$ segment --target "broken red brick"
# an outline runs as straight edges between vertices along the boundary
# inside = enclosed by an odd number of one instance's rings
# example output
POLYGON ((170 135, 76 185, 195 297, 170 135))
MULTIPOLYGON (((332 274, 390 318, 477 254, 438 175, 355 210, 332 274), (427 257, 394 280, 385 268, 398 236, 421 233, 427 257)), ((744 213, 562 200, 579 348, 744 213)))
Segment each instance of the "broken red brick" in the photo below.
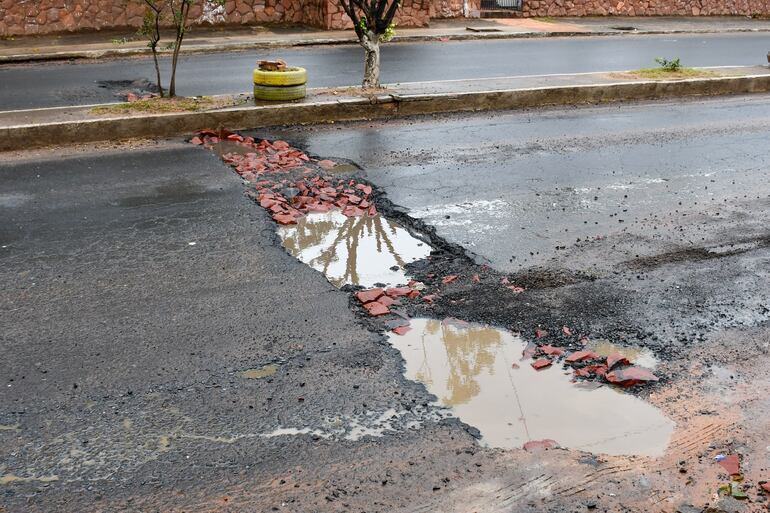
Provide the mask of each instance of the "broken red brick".
POLYGON ((290 145, 286 142, 285 141, 277 140, 272 143, 272 147, 276 150, 280 151, 289 149, 290 145))
POLYGON ((535 335, 537 339, 542 338, 548 335, 547 331, 546 331, 539 328, 535 330, 535 335))
POLYGON ((384 315, 390 313, 390 311, 388 307, 376 301, 364 304, 364 308, 368 311, 371 316, 377 316, 384 315))
POLYGON ((538 370, 551 366, 553 362, 550 360, 545 358, 541 358, 531 363, 531 365, 534 369, 538 370))
POLYGON ((606 376, 606 380, 613 384, 621 386, 632 386, 638 384, 654 381, 658 381, 658 377, 648 370, 641 367, 631 366, 632 367, 619 368, 610 372, 606 376))
POLYGON ((535 440, 526 442, 523 446, 523 449, 527 451, 532 452, 543 450, 547 450, 559 447, 558 443, 551 439, 545 439, 541 440, 535 440))
POLYGON ((614 352, 607 356, 607 366, 610 370, 617 365, 631 365, 631 361, 620 353, 618 352, 614 352))
POLYGON ((760 485, 761 489, 765 491, 766 493, 770 494, 770 482, 761 482, 760 485))
POLYGON ((400 326, 393 329, 392 331, 398 335, 402 336, 404 335, 412 329, 410 326, 406 325, 402 326, 400 326))
POLYGON ((740 460, 738 454, 733 454, 728 456, 717 462, 726 470, 729 475, 736 475, 740 474, 740 460))
POLYGON ((545 345, 540 347, 540 350, 545 354, 554 356, 558 356, 562 354, 563 350, 550 345, 545 345))
POLYGON ((516 363, 512 363, 511 368, 514 369, 518 369, 521 367, 516 363))
POLYGON ((196 145, 201 145, 203 144, 203 140, 201 138, 196 136, 197 137, 193 137, 190 141, 191 144, 196 145))
POLYGON ((442 278, 442 284, 449 284, 457 280, 459 276, 455 275, 447 275, 442 278))
POLYGON ((331 160, 326 159, 318 162, 318 165, 323 169, 328 170, 333 168, 336 167, 337 163, 331 160))
POLYGON ((366 195, 368 196, 372 191, 372 187, 368 185, 358 183, 355 188, 361 191, 366 195))
POLYGON ((408 296, 411 291, 413 290, 408 287, 398 287, 394 288, 389 288, 385 290, 385 294, 391 297, 395 297, 408 296))
POLYGON ((408 296, 410 299, 414 299, 420 296, 420 291, 416 290, 412 290, 408 295, 408 296))
POLYGON ((525 291, 525 289, 521 287, 513 285, 511 285, 507 287, 507 288, 517 294, 521 293, 525 291))
POLYGON ((361 291, 355 293, 356 298, 362 303, 367 303, 379 299, 384 293, 383 289, 379 288, 372 289, 361 291))
POLYGON ((591 351, 576 351, 567 356, 565 360, 567 363, 571 363, 588 360, 592 360, 597 358, 600 356, 596 353, 591 351))
POLYGON ((401 305, 400 301, 397 300, 390 297, 386 295, 382 295, 379 299, 376 300, 380 303, 388 307, 389 307, 393 305, 401 305))
POLYGON ((566 336, 570 338, 573 334, 570 328, 566 326, 565 325, 562 329, 562 333, 566 336))
POLYGON ((423 299, 426 303, 432 304, 434 300, 438 297, 436 294, 431 294, 424 296, 423 299))
POLYGON ((287 225, 296 224, 297 222, 295 217, 289 214, 276 214, 272 217, 277 223, 283 225, 287 225))
POLYGON ((471 279, 473 283, 480 283, 480 277, 478 274, 474 274, 471 279))
POLYGON ((529 342, 522 352, 522 357, 523 359, 527 359, 533 357, 537 350, 537 345, 532 342, 529 342))

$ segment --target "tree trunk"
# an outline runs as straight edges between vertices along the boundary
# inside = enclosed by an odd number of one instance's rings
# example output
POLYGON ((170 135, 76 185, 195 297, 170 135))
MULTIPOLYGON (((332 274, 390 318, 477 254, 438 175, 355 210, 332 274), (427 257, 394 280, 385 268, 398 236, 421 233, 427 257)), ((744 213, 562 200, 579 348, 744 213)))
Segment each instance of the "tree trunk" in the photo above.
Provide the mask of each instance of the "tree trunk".
POLYGON ((365 50, 365 62, 364 75, 362 87, 365 89, 376 88, 380 88, 380 37, 369 30, 361 39, 361 43, 365 50))
POLYGON ((187 26, 187 22, 191 0, 182 0, 180 7, 179 19, 175 23, 176 32, 175 45, 172 56, 171 74, 169 86, 168 95, 171 99, 176 96, 175 85, 176 71, 179 54, 187 26))
POLYGON ((160 97, 163 98, 164 96, 164 92, 161 81, 161 76, 158 58, 157 51, 157 45, 151 46, 153 56, 156 74, 157 85, 159 92, 160 97))

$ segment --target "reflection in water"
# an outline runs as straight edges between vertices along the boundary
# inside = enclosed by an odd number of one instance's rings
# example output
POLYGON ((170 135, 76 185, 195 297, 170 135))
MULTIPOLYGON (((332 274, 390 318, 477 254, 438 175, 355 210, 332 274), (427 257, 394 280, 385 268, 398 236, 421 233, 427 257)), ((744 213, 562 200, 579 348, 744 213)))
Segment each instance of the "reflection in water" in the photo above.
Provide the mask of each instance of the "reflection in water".
POLYGON ((485 444, 496 447, 520 447, 529 440, 553 439, 565 447, 605 454, 658 456, 665 450, 674 426, 658 409, 640 399, 606 386, 593 389, 578 388, 559 367, 538 371, 525 364, 515 370, 511 365, 518 362, 525 344, 522 340, 503 330, 472 324, 465 326, 426 319, 412 319, 412 330, 403 336, 390 335, 390 343, 400 350, 406 361, 406 376, 425 383, 431 393, 437 396, 443 405, 450 406, 461 420, 479 429, 485 444))
POLYGON ((407 281, 403 268, 408 263, 428 256, 431 249, 429 245, 411 236, 405 229, 381 216, 346 217, 337 210, 326 213, 312 213, 298 219, 298 224, 279 228, 278 233, 286 249, 299 260, 324 273, 329 281, 338 287, 348 284, 370 287, 378 283, 389 285, 403 284, 407 281), (397 265, 399 270, 390 270, 397 265))

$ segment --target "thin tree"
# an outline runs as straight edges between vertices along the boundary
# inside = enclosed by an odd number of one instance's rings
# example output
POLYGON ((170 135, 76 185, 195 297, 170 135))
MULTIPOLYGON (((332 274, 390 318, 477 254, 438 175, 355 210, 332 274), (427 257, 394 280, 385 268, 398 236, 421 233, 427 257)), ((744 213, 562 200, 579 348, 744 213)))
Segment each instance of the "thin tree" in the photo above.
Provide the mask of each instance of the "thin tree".
POLYGON ((165 7, 164 0, 144 0, 146 8, 142 26, 139 32, 148 39, 148 45, 152 52, 156 74, 156 79, 160 97, 164 97, 164 90, 162 86, 160 69, 158 55, 158 45, 161 38, 160 27, 163 11, 165 7))
POLYGON ((365 51, 365 58, 364 75, 362 88, 380 88, 380 43, 389 41, 393 35, 393 21, 401 0, 340 0, 343 9, 353 22, 355 31, 361 45, 365 51))
POLYGON ((169 86, 169 97, 174 97, 176 94, 176 71, 179 53, 186 33, 189 27, 188 22, 190 8, 196 0, 166 0, 169 2, 173 18, 173 24, 175 31, 175 38, 173 43, 173 49, 171 71, 171 76, 169 86))

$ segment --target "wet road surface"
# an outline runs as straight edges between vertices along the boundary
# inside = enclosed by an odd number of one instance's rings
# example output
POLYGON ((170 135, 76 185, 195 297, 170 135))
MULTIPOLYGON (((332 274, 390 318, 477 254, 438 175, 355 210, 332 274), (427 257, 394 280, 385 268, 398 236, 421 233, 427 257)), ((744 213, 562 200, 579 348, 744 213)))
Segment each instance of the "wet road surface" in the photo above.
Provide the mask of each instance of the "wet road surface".
MULTIPOLYGON (((382 81, 386 83, 493 77, 520 75, 628 70, 655 66, 655 57, 680 58, 685 66, 759 65, 765 63, 770 36, 763 34, 742 34, 710 35, 645 36, 527 39, 458 42, 410 43, 384 45, 382 56, 382 81)), ((3 67, 0 71, 0 110, 5 110, 88 104, 119 101, 119 94, 132 90, 141 90, 154 75, 151 58, 135 58, 92 63, 85 61, 3 67)), ((306 67, 309 72, 309 85, 313 87, 356 85, 360 83, 362 70, 362 49, 353 45, 189 55, 181 58, 178 71, 178 93, 182 95, 202 95, 240 93, 251 90, 251 71, 257 59, 282 58, 294 65, 306 67)))
MULTIPOLYGON (((309 247, 325 248, 336 224, 279 235, 267 212, 243 195, 244 183, 211 152, 176 141, 61 154, 57 150, 7 158, 0 166, 0 312, 3 316, 0 415, 0 506, 15 511, 436 511, 673 511, 682 503, 703 507, 725 477, 713 457, 739 453, 751 507, 764 506, 757 484, 764 477, 770 404, 761 392, 770 388, 770 291, 766 138, 770 131, 770 98, 753 97, 458 116, 261 131, 262 136, 281 137, 319 156, 355 161, 375 188, 378 212, 435 248, 430 259, 400 264, 435 296, 404 303, 414 329, 390 345, 378 319, 367 316, 346 289, 288 254, 309 247), (500 373, 529 365, 511 353, 532 340, 572 349, 582 344, 598 352, 621 348, 653 368, 662 381, 631 392, 604 388, 579 392, 587 407, 557 420, 567 449, 527 452, 505 438, 533 436, 514 428, 521 421, 546 437, 550 426, 538 412, 567 411, 539 388, 569 387, 570 367, 519 368, 510 380, 523 397, 501 396, 500 373), (622 418, 591 405, 590 398, 611 392, 630 407, 637 414, 622 418), (642 437, 635 459, 612 437, 630 430, 642 437), (602 423, 589 437, 568 428, 577 424, 602 423), (441 339, 432 338, 448 324, 417 320, 456 318, 441 339), (485 333, 479 337, 462 335, 465 328, 485 333), (489 415, 487 399, 502 415, 489 415), (650 418, 658 431, 644 432, 650 418)), ((365 222, 360 231, 343 222, 338 235, 349 249, 368 236, 396 232, 393 224, 365 222)))

